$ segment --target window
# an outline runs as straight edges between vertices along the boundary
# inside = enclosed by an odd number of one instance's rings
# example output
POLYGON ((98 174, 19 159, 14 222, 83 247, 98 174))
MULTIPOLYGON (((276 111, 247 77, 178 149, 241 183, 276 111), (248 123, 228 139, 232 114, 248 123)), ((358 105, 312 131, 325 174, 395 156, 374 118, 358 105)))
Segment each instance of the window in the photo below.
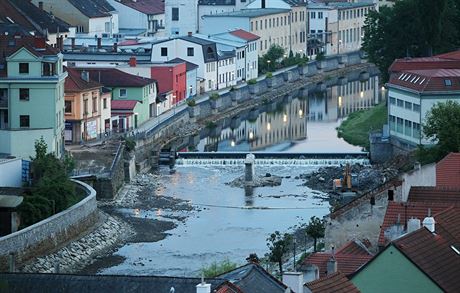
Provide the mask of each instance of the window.
POLYGON ((70 101, 65 101, 65 113, 68 114, 72 113, 72 102, 70 101))
POLYGON ((397 120, 397 127, 396 131, 400 133, 403 133, 403 125, 404 121, 403 119, 398 117, 397 120))
POLYGON ((178 21, 179 19, 179 8, 172 8, 172 21, 178 21))
POLYGON ((445 81, 444 79, 445 86, 452 86, 452 81, 450 79, 446 79, 445 81))
POLYGON ((406 101, 405 104, 405 109, 412 110, 412 103, 406 101))
POLYGON ((127 95, 127 90, 125 89, 120 89, 119 92, 120 97, 126 97, 127 95))
POLYGON ((420 111, 420 105, 416 104, 413 104, 413 111, 419 113, 420 111))
POLYGON ((404 133, 406 136, 411 136, 412 126, 412 122, 408 120, 405 120, 405 124, 404 133))
POLYGON ((88 101, 86 98, 84 101, 84 110, 83 114, 86 115, 88 114, 88 101))
POLYGON ((108 33, 110 32, 110 22, 105 22, 105 32, 108 33))
POLYGON ((19 89, 19 99, 22 101, 29 101, 29 89, 28 89, 23 88, 19 89))
POLYGON ((103 101, 103 108, 106 109, 107 109, 107 98, 104 98, 103 101))
POLYGON ((390 130, 395 131, 396 129, 396 124, 395 126, 396 118, 397 117, 390 115, 389 118, 390 130))
POLYGON ((19 63, 19 73, 22 74, 28 74, 29 72, 29 63, 19 63))
POLYGON ((399 99, 397 99, 397 106, 399 107, 403 107, 404 105, 404 101, 399 99))
POLYGON ((161 56, 168 56, 168 48, 166 47, 162 47, 161 50, 161 56))
POLYGON ((415 138, 420 138, 420 124, 414 122, 413 124, 412 122, 413 126, 413 131, 412 136, 415 138))
POLYGON ((188 47, 187 50, 187 56, 194 56, 194 48, 192 47, 188 47))
POLYGON ((393 97, 388 98, 390 99, 390 103, 391 105, 395 105, 396 103, 396 99, 393 97))
POLYGON ((97 98, 93 98, 92 101, 92 111, 93 113, 97 112, 97 98))
POLYGON ((321 19, 323 18, 323 12, 318 12, 318 18, 321 19))
POLYGON ((30 127, 30 116, 28 115, 20 115, 20 127, 28 127, 26 128, 30 127))
POLYGON ((316 12, 311 12, 310 16, 311 14, 311 19, 315 19, 316 17, 316 12))

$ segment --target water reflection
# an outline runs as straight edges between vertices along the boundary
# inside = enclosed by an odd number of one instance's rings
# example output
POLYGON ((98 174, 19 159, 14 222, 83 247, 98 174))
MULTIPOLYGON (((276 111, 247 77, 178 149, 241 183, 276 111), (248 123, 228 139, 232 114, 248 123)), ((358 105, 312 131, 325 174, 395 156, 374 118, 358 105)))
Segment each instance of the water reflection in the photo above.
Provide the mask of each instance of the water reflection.
POLYGON ((220 125, 201 134, 201 141, 192 144, 189 150, 208 151, 291 151, 298 144, 316 137, 320 139, 324 134, 324 128, 310 127, 316 131, 309 134, 307 124, 316 125, 313 123, 330 123, 329 131, 333 132, 326 144, 334 144, 341 145, 342 141, 336 137, 335 130, 337 122, 351 113, 364 109, 369 109, 380 102, 378 76, 372 76, 366 80, 355 80, 327 87, 318 87, 313 90, 301 91, 304 95, 297 97, 286 97, 278 101, 263 105, 260 109, 255 109, 238 117, 234 117, 229 121, 224 120, 220 125), (321 129, 319 133, 316 129, 321 129))

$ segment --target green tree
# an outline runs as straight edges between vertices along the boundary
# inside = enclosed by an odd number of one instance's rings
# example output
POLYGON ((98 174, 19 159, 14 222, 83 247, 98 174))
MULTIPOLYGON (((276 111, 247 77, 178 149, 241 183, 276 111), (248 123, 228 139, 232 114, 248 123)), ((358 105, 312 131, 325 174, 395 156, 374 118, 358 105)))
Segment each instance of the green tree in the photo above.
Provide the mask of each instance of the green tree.
POLYGON ((258 67, 259 65, 259 73, 273 72, 274 71, 278 68, 280 64, 279 63, 282 58, 283 58, 284 54, 284 50, 281 46, 277 45, 272 45, 269 49, 266 54, 259 58, 258 67))
POLYGON ((267 245, 270 251, 268 255, 269 261, 278 263, 280 272, 281 276, 283 272, 282 266, 283 260, 283 256, 288 252, 292 242, 292 237, 289 233, 282 234, 278 231, 273 232, 267 239, 267 245))
POLYGON ((307 235, 314 239, 314 252, 318 251, 317 250, 317 239, 319 238, 323 238, 325 234, 325 221, 315 216, 312 216, 309 223, 306 227, 306 231, 307 235))
POLYGON ((213 278, 222 274, 230 271, 235 269, 237 266, 237 264, 232 262, 227 259, 223 261, 218 263, 214 262, 210 265, 206 267, 202 268, 202 272, 205 278, 213 278))
POLYGON ((437 144, 430 148, 426 148, 420 147, 417 153, 417 157, 423 164, 432 161, 438 161, 451 152, 460 152, 460 104, 453 101, 448 101, 443 103, 438 103, 433 106, 431 110, 427 113, 425 122, 423 126, 423 133, 425 137, 435 143, 437 144))

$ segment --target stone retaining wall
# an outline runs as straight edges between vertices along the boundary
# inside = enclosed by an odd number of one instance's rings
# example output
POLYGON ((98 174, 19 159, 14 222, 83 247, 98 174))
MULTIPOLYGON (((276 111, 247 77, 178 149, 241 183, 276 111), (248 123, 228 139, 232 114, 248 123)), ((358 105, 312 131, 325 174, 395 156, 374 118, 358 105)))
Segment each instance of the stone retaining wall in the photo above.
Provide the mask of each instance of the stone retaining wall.
POLYGON ((0 238, 0 271, 4 271, 8 270, 8 261, 9 255, 13 254, 17 265, 21 265, 30 260, 40 255, 53 251, 65 243, 78 235, 93 225, 97 214, 96 192, 93 188, 86 184, 76 180, 71 180, 76 184, 77 188, 83 189, 87 195, 83 200, 71 207, 59 213, 28 227, 0 238))

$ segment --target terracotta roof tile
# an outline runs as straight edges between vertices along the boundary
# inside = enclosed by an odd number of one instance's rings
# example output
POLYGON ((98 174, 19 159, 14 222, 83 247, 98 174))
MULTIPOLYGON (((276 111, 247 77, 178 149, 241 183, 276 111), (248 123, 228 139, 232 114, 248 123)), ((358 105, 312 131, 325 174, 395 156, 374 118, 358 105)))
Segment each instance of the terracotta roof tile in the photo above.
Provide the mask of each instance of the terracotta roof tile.
POLYGON ((460 50, 456 50, 458 51, 455 51, 443 54, 438 55, 434 56, 442 59, 459 60, 460 60, 460 50))
POLYGON ((89 72, 91 79, 104 85, 108 87, 142 87, 156 82, 154 79, 146 78, 135 75, 130 74, 113 68, 77 68, 80 72, 84 70, 89 72))
POLYGON ((305 284, 305 286, 309 288, 312 293, 358 293, 360 292, 353 283, 349 281, 349 279, 342 273, 338 272, 319 279, 305 284))
POLYGON ((436 164, 436 186, 445 187, 451 187, 460 188, 460 153, 450 153, 444 158, 436 164))
POLYGON ((460 60, 454 60, 444 59, 437 57, 425 57, 423 58, 397 59, 395 60, 389 68, 389 73, 396 73, 401 72, 407 70, 416 70, 439 69, 460 69, 460 60))
POLYGON ((426 187, 424 186, 422 187, 412 186, 409 192, 408 198, 408 202, 440 202, 449 203, 457 205, 460 205, 460 188, 452 187, 426 187))
POLYGON ((343 254, 362 255, 366 256, 371 254, 364 245, 365 244, 359 244, 355 241, 349 241, 349 242, 342 246, 336 253, 338 255, 343 254))
POLYGON ((111 103, 111 109, 114 110, 133 110, 135 107, 138 101, 134 100, 112 100, 111 103))
POLYGON ((81 77, 81 73, 74 69, 70 68, 65 68, 68 74, 68 75, 65 81, 65 92, 79 92, 102 87, 102 85, 92 80, 86 81, 81 77))
MULTIPOLYGON (((399 239, 393 242, 396 247, 444 290, 447 292, 460 292, 460 255, 450 246, 454 245, 459 250, 458 242, 447 233, 448 226, 445 230, 436 228, 436 233, 432 233, 426 229, 422 228, 399 239)), ((460 223, 460 214, 458 210, 453 213, 449 213, 448 219, 455 218, 455 223, 460 223)), ((442 221, 436 225, 442 227, 442 221)))
POLYGON ((158 14, 164 14, 165 12, 165 5, 164 0, 139 0, 135 1, 131 0, 121 0, 120 2, 125 5, 129 7, 145 14, 155 15, 158 14))
POLYGON ((241 29, 240 29, 229 32, 229 33, 239 38, 243 39, 247 41, 254 41, 260 39, 260 37, 259 36, 241 29))
POLYGON ((410 89, 419 92, 452 91, 460 91, 460 69, 427 69, 423 70, 402 70, 396 74, 391 75, 389 83, 390 86, 398 86, 410 89))

